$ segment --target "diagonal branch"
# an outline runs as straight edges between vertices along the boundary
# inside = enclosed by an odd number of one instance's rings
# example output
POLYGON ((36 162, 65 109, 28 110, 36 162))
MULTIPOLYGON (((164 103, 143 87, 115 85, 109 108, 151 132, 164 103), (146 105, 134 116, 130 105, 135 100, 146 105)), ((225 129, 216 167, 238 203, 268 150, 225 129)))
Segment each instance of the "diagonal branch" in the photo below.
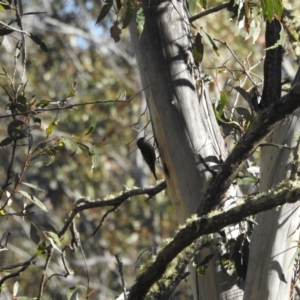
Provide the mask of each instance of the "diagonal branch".
POLYGON ((205 16, 219 11, 225 8, 227 8, 231 5, 231 1, 222 4, 212 8, 206 10, 200 13, 189 18, 189 21, 192 22, 196 21, 196 20, 201 18, 205 16))
POLYGON ((170 262, 182 251, 191 244, 198 238, 202 236, 214 233, 229 225, 238 223, 245 218, 263 211, 268 210, 280 205, 287 203, 296 203, 300 198, 300 185, 287 182, 283 182, 277 186, 277 188, 272 190, 268 193, 263 193, 255 197, 248 198, 244 203, 233 208, 225 212, 221 213, 214 212, 213 216, 207 218, 203 217, 198 218, 194 217, 187 221, 186 226, 178 232, 174 238, 158 255, 156 259, 137 279, 136 283, 132 286, 128 300, 137 300, 144 299, 151 286, 160 279, 166 270, 170 262))
POLYGON ((293 86, 289 93, 287 94, 277 103, 272 104, 269 108, 261 112, 248 131, 241 139, 223 164, 222 169, 216 176, 209 187, 197 210, 197 215, 202 215, 221 204, 224 193, 227 191, 242 165, 258 146, 263 139, 276 127, 280 121, 300 107, 300 85, 298 84, 293 86))
POLYGON ((37 255, 33 255, 28 261, 21 263, 9 266, 1 269, 1 271, 4 270, 12 269, 17 267, 21 267, 21 268, 14 272, 12 272, 7 275, 2 277, 0 281, 0 291, 3 287, 3 285, 5 281, 11 278, 19 276, 20 274, 26 270, 29 266, 37 264, 36 263, 36 259, 37 255))

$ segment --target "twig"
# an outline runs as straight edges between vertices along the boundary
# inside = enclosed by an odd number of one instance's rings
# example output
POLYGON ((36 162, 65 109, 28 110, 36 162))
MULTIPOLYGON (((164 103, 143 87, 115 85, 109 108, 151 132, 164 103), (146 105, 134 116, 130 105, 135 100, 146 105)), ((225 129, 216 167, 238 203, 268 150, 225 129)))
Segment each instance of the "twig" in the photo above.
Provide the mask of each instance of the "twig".
POLYGON ((39 288, 39 291, 37 299, 38 300, 42 299, 42 295, 44 290, 45 284, 45 280, 48 267, 50 263, 51 258, 53 253, 54 248, 52 246, 47 249, 48 256, 47 254, 47 256, 45 264, 43 269, 42 276, 39 288))
POLYGON ((7 245, 9 237, 11 234, 10 232, 5 232, 2 236, 0 242, 0 249, 7 248, 7 245), (2 242, 5 237, 6 239, 4 245, 2 245, 2 242))
POLYGON ((124 300, 128 300, 127 299, 126 293, 127 294, 125 283, 123 272, 123 265, 122 261, 119 256, 119 254, 115 254, 115 257, 118 265, 118 269, 121 279, 122 285, 124 296, 124 300))
MULTIPOLYGON (((22 71, 20 83, 16 91, 15 99, 16 98, 17 98, 19 90, 23 85, 25 83, 23 83, 26 71, 26 65, 27 53, 26 44, 25 33, 23 32, 21 32, 22 42, 22 67, 22 71)), ((19 6, 17 4, 16 7, 16 12, 17 24, 19 24, 21 30, 23 31, 23 27, 22 20, 19 10, 19 6)), ((21 3, 22 6, 22 2, 18 2, 21 3)))
POLYGON ((214 176, 218 173, 217 172, 210 168, 210 167, 206 162, 203 157, 199 154, 198 155, 199 159, 202 164, 204 165, 205 169, 211 173, 213 177, 214 176))
POLYGON ((86 271, 87 279, 87 284, 86 299, 90 298, 89 297, 89 291, 90 281, 88 269, 85 254, 81 243, 80 236, 75 226, 75 224, 73 221, 70 229, 72 236, 72 241, 74 245, 75 243, 80 250, 82 257, 84 261, 86 271))
POLYGON ((29 36, 31 35, 30 33, 24 30, 13 27, 1 21, 0 20, 0 24, 6 27, 7 28, 8 28, 17 32, 25 34, 29 36))
POLYGON ((59 237, 62 237, 71 225, 74 219, 78 213, 82 211, 87 209, 104 207, 111 206, 115 207, 120 205, 131 197, 139 195, 145 195, 154 196, 166 188, 166 182, 164 181, 152 188, 138 188, 127 191, 122 194, 121 195, 109 200, 90 201, 83 197, 77 200, 75 204, 75 207, 69 216, 60 232, 58 234, 59 237))
POLYGON ((31 110, 23 112, 6 115, 0 115, 0 119, 2 118, 6 118, 14 116, 34 115, 39 114, 45 112, 61 110, 65 110, 83 106, 88 105, 98 104, 115 103, 123 103, 130 102, 134 99, 132 98, 128 100, 100 100, 89 102, 73 104, 67 105, 69 106, 50 108, 38 108, 35 110, 31 110))
POLYGON ((144 253, 148 251, 149 252, 153 255, 154 249, 155 248, 152 247, 148 248, 142 251, 137 258, 134 264, 134 268, 135 268, 139 260, 144 253))
POLYGON ((280 149, 287 149, 292 150, 293 148, 294 147, 285 146, 287 145, 282 145, 274 143, 262 143, 257 147, 261 147, 272 146, 276 147, 280 149))
POLYGON ((4 277, 0 280, 0 288, 1 288, 4 282, 9 279, 15 277, 19 276, 22 272, 26 270, 30 265, 35 264, 35 261, 36 255, 35 255, 28 260, 28 261, 23 263, 23 267, 21 267, 18 271, 11 273, 4 277))
POLYGON ((28 266, 31 265, 35 265, 36 263, 36 261, 31 259, 25 262, 15 264, 4 267, 0 267, 0 271, 2 272, 11 270, 15 268, 28 266))
POLYGON ((44 288, 43 286, 44 289, 48 283, 52 278, 57 276, 58 277, 62 277, 67 278, 68 276, 73 274, 73 272, 69 270, 69 269, 66 262, 65 251, 68 248, 72 250, 70 251, 74 251, 74 250, 71 245, 66 245, 62 250, 61 256, 62 262, 64 266, 66 273, 64 274, 57 273, 53 274, 47 278, 47 279, 44 284, 44 288))
POLYGON ((242 67, 243 71, 255 87, 257 86, 256 82, 253 79, 248 71, 245 67, 244 65, 239 59, 231 48, 227 42, 224 42, 218 39, 213 39, 216 41, 226 46, 227 48, 238 63, 241 67, 242 67))
POLYGON ((91 236, 94 236, 97 232, 102 226, 105 220, 108 216, 108 215, 116 210, 121 204, 121 203, 117 205, 107 211, 106 212, 102 217, 99 223, 99 224, 93 232, 91 236))

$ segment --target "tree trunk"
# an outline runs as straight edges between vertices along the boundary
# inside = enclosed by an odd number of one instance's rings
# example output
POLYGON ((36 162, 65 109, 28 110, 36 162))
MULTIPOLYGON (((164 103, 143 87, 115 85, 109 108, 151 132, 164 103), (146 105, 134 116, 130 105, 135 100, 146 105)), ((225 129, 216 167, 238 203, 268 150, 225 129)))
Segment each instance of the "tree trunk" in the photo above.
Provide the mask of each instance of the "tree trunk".
MULTIPOLYGON (((187 218, 195 213, 200 201, 203 197, 212 175, 201 162, 200 155, 208 165, 216 168, 220 160, 225 160, 227 156, 227 151, 217 123, 207 91, 203 85, 203 92, 199 93, 196 88, 196 83, 193 72, 188 64, 188 59, 192 59, 190 29, 188 24, 187 11, 185 2, 178 1, 174 2, 153 0, 149 2, 144 0, 145 27, 140 38, 138 36, 135 22, 131 22, 130 27, 131 37, 135 51, 143 85, 152 122, 153 130, 161 158, 170 197, 174 206, 179 224, 184 224, 187 218)), ((229 290, 236 289, 235 279, 219 270, 217 255, 200 281, 194 268, 190 267, 192 288, 194 299, 210 299, 220 299, 220 295, 229 290)), ((202 258, 207 255, 207 251, 201 253, 202 258)))
MULTIPOLYGON (((299 232, 298 227, 300 210, 298 204, 287 204, 282 207, 261 213, 256 216, 257 226, 254 231, 251 241, 249 264, 245 289, 245 299, 275 299, 286 300, 290 299, 291 283, 293 272, 293 264, 292 259, 295 252, 297 244, 289 241, 299 239, 299 232)), ((260 191, 263 192, 268 190, 284 180, 296 180, 297 174, 291 174, 297 172, 298 159, 295 154, 298 150, 300 123, 299 124, 300 110, 284 119, 281 123, 269 136, 267 142, 279 145, 285 145, 296 148, 293 150, 273 146, 263 147, 262 151, 261 162, 260 191)), ((267 108, 273 103, 280 101, 281 93, 281 66, 283 50, 281 46, 267 51, 264 69, 264 88, 262 98, 262 107, 267 108)), ((271 23, 267 22, 266 29, 266 48, 271 47, 278 41, 281 28, 280 22, 274 19, 271 23)), ((297 83, 296 77, 293 84, 297 83)))
MULTIPOLYGON (((276 299, 284 300, 290 299, 291 285, 291 281, 293 273, 293 265, 292 258, 297 249, 297 244, 290 240, 299 240, 299 204, 287 204, 280 208, 258 214, 256 220, 258 224, 252 236, 249 261, 245 292, 245 299, 276 299)), ((291 154, 291 150, 274 147, 268 147, 262 152, 261 163, 261 180, 260 187, 261 191, 265 191, 282 181, 289 178, 294 159, 291 154)), ((299 138, 300 123, 299 122, 300 112, 299 110, 284 120, 281 125, 277 127, 268 139, 268 142, 280 145, 287 145, 295 148, 299 138)))
MULTIPOLYGON (((175 2, 154 0, 149 2, 143 1, 145 23, 142 35, 138 36, 134 20, 130 25, 130 32, 152 121, 153 130, 161 158, 169 193, 176 212, 179 224, 184 224, 187 218, 196 212, 199 202, 203 198, 212 175, 203 164, 203 159, 211 167, 217 168, 219 163, 227 158, 227 151, 212 109, 212 105, 207 90, 203 86, 201 92, 197 91, 195 77, 189 61, 192 57, 191 48, 191 37, 186 4, 180 1, 175 2)), ((258 224, 251 242, 251 252, 245 288, 245 299, 289 299, 292 269, 289 265, 296 250, 286 239, 298 239, 297 225, 299 212, 296 205, 286 205, 281 209, 262 213, 257 217, 258 224)), ((210 263, 204 277, 198 278, 195 270, 190 267, 192 288, 194 299, 243 299, 243 291, 236 283, 236 277, 221 271, 216 255, 210 263)), ((287 167, 291 161, 290 150, 270 147, 263 150, 261 168, 262 173, 261 190, 266 190, 286 178, 287 167)), ((280 100, 280 69, 282 52, 279 48, 268 52, 265 71, 266 80, 262 103, 262 107, 267 108, 272 102, 280 100), (271 90, 275 84, 276 89, 271 90)), ((292 116, 288 117, 269 137, 269 142, 293 145, 297 142, 295 132, 298 127, 298 111, 292 116)), ((278 38, 278 25, 277 21, 267 25, 267 31, 273 34, 266 37, 268 46, 272 46, 278 38)), ((207 250, 200 253, 199 261, 211 252, 207 250)))

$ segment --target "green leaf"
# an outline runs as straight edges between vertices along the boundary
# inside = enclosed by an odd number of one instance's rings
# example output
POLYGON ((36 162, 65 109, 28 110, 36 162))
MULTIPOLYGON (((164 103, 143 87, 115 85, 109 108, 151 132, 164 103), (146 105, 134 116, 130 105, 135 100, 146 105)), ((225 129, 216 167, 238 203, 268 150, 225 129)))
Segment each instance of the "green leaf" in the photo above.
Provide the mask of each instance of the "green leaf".
POLYGON ((39 229, 43 230, 44 231, 50 231, 56 233, 57 233, 57 231, 55 227, 50 223, 47 222, 47 220, 44 221, 47 223, 39 223, 38 226, 39 224, 39 229))
POLYGON ((0 142, 0 147, 6 146, 10 144, 15 140, 10 137, 8 137, 4 139, 0 142))
POLYGON ((261 0, 261 5, 262 11, 264 18, 265 21, 267 21, 271 22, 273 18, 274 9, 273 8, 273 0, 261 0))
POLYGON ((25 182, 22 181, 21 184, 25 185, 33 189, 41 191, 45 191, 41 189, 36 186, 36 185, 25 182))
POLYGON ((250 176, 242 178, 237 178, 237 181, 238 185, 254 185, 258 183, 259 182, 259 178, 254 176, 250 176))
POLYGON ((55 232, 47 231, 43 231, 43 232, 45 236, 49 241, 51 238, 55 245, 61 246, 60 245, 60 240, 58 236, 55 232))
POLYGON ((198 275, 203 276, 205 275, 205 273, 207 266, 203 265, 198 267, 197 266, 197 271, 198 275))
POLYGON ((126 28, 130 23, 133 17, 134 13, 134 6, 132 0, 128 0, 125 14, 125 17, 123 21, 123 25, 122 29, 126 28))
POLYGON ((253 119, 251 114, 248 109, 247 109, 244 107, 236 107, 235 109, 238 114, 247 120, 250 121, 253 119))
POLYGON ((218 49, 218 48, 209 34, 203 30, 201 30, 202 34, 201 35, 205 43, 219 56, 218 49))
POLYGON ((17 102, 25 105, 27 104, 27 100, 25 96, 21 95, 19 95, 16 100, 17 102))
POLYGON ((35 224, 34 226, 32 222, 31 224, 30 231, 30 237, 33 242, 37 244, 39 244, 40 240, 40 238, 37 232, 37 230, 35 226, 35 224))
POLYGON ((94 149, 94 154, 92 156, 92 167, 91 171, 92 171, 98 166, 99 162, 99 155, 97 149, 94 149))
POLYGON ((10 123, 9 122, 8 128, 7 130, 9 131, 15 128, 20 129, 21 127, 22 126, 26 124, 22 121, 20 120, 15 120, 13 121, 10 123))
POLYGON ((74 140, 67 138, 60 138, 60 141, 65 144, 65 146, 73 151, 71 154, 72 157, 78 150, 78 145, 74 140))
POLYGON ((71 298, 78 289, 82 288, 86 290, 87 289, 83 286, 72 286, 74 287, 70 287, 67 292, 67 300, 70 300, 71 298))
POLYGON ((96 25, 97 24, 102 20, 103 20, 110 10, 113 4, 113 0, 108 0, 104 5, 101 10, 99 15, 96 21, 96 25))
POLYGON ((121 0, 116 0, 117 8, 118 13, 122 7, 122 5, 121 0))
POLYGON ((252 99, 250 93, 249 93, 244 89, 238 86, 234 86, 230 85, 233 88, 240 93, 242 97, 246 100, 251 107, 253 106, 252 101, 252 99))
POLYGON ((90 127, 88 131, 83 135, 86 136, 90 134, 94 128, 93 126, 91 127, 90 127))
POLYGON ((53 163, 54 163, 55 159, 55 152, 52 152, 54 151, 50 149, 46 147, 42 149, 44 153, 46 153, 48 156, 49 161, 44 165, 48 166, 53 163))
POLYGON ((188 4, 189 12, 192 13, 194 12, 197 2, 197 0, 188 0, 188 4))
POLYGON ((225 92, 221 91, 220 94, 220 98, 217 102, 216 100, 215 107, 215 108, 221 117, 222 113, 223 114, 224 109, 226 106, 228 102, 227 96, 225 92))
POLYGON ((46 244, 45 241, 42 241, 38 246, 38 248, 35 254, 37 254, 37 255, 45 253, 46 248, 46 244))
POLYGON ((43 232, 45 236, 49 241, 51 243, 52 247, 59 251, 59 252, 63 254, 63 252, 59 249, 60 243, 60 241, 58 235, 56 233, 48 231, 43 231, 43 232))
POLYGON ((85 153, 89 155, 92 155, 89 149, 89 147, 82 143, 78 142, 76 142, 79 148, 85 153))
POLYGON ((46 45, 37 35, 31 34, 29 36, 40 48, 42 50, 45 52, 48 52, 48 49, 46 45))
POLYGON ((138 36, 140 37, 144 29, 145 19, 144 12, 142 8, 139 8, 139 9, 136 14, 136 18, 137 28, 138 36))
POLYGON ((201 0, 199 1, 202 8, 206 9, 207 7, 207 1, 205 0, 201 0))
POLYGON ((281 0, 273 0, 274 2, 273 1, 274 5, 274 13, 280 18, 281 18, 283 11, 283 5, 281 0))
POLYGON ((8 134, 12 139, 17 140, 25 138, 26 136, 24 132, 16 128, 10 128, 12 129, 8 130, 8 134))
POLYGON ((19 112, 23 113, 27 111, 27 105, 22 103, 16 103, 15 106, 19 111, 19 112))
POLYGON ((55 121, 53 122, 47 127, 46 132, 46 136, 47 138, 51 135, 53 131, 56 127, 57 126, 57 122, 55 121))
POLYGON ((47 99, 44 99, 40 100, 38 104, 37 103, 36 107, 40 107, 43 108, 47 106, 51 101, 47 99))
POLYGON ((193 56, 195 61, 199 63, 201 63, 203 59, 204 53, 204 46, 202 42, 202 38, 199 32, 198 32, 195 39, 193 46, 193 56))
POLYGON ((273 11, 274 13, 273 4, 273 0, 266 0, 266 5, 267 15, 267 19, 270 23, 272 21, 273 17, 273 11))
POLYGON ((5 10, 9 10, 13 8, 14 7, 12 3, 12 0, 8 0, 10 1, 0 1, 0 3, 2 7, 4 10, 5 12, 5 10))
POLYGON ((24 196, 25 198, 29 200, 35 204, 39 207, 46 212, 48 212, 47 208, 46 207, 41 201, 31 194, 30 194, 25 191, 19 190, 18 192, 24 196))

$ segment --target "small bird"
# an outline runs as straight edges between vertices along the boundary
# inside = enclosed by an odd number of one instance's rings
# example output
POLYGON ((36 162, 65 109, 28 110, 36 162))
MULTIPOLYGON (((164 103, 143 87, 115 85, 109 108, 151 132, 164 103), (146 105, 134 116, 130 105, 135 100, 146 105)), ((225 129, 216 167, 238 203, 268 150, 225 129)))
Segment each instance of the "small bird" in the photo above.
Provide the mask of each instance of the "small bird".
POLYGON ((155 165, 156 157, 154 148, 149 142, 145 141, 145 137, 141 137, 143 138, 138 139, 137 143, 137 147, 139 148, 144 159, 149 167, 155 178, 157 181, 157 178, 155 170, 155 165))

